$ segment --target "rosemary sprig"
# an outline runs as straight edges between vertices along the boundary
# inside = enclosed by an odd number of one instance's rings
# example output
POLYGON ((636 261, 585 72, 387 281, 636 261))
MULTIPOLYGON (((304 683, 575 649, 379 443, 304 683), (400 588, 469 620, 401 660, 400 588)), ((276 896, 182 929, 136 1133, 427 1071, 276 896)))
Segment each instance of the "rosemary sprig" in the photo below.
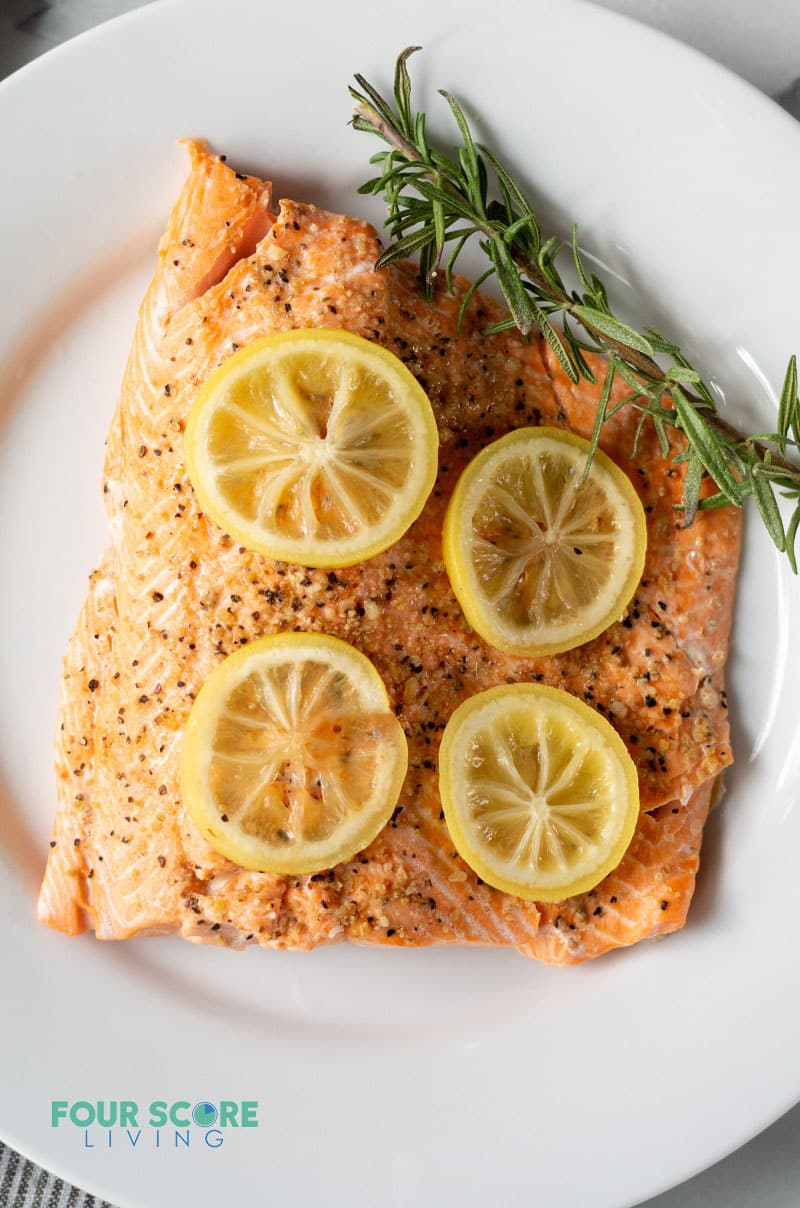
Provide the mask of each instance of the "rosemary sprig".
POLYGON ((683 433, 684 446, 672 460, 686 465, 682 508, 686 527, 692 524, 699 510, 732 504, 739 507, 751 496, 778 551, 785 552, 796 574, 795 538, 800 524, 800 468, 786 457, 787 449, 800 446, 800 401, 796 358, 792 355, 785 373, 775 431, 747 437, 718 415, 712 392, 677 344, 650 326, 638 331, 613 314, 603 282, 584 265, 574 225, 568 246, 554 236, 545 236, 531 204, 506 168, 484 144, 476 144, 459 103, 443 90, 461 139, 453 154, 447 155, 428 142, 425 114, 413 110, 407 60, 420 47, 409 47, 399 55, 395 70, 393 107, 362 75, 356 75, 357 88, 349 88, 354 101, 353 128, 379 137, 389 146, 371 157, 379 172, 362 186, 359 192, 386 196, 391 242, 378 261, 379 267, 418 253, 421 281, 428 297, 440 274, 452 290, 452 272, 466 243, 476 237, 489 265, 465 294, 460 308, 459 327, 475 290, 494 275, 508 307, 509 317, 487 329, 487 335, 516 327, 524 335, 538 328, 571 381, 596 380, 585 353, 600 353, 608 356, 608 368, 598 406, 587 471, 604 422, 620 407, 628 405, 640 412, 639 428, 649 420, 657 432, 665 457, 669 454, 668 428, 683 433), (579 288, 570 288, 565 282, 558 265, 567 247, 579 288), (630 392, 610 408, 611 390, 618 378, 630 392), (784 525, 778 495, 793 501, 788 524, 784 525), (715 492, 703 495, 704 479, 714 480, 715 492))

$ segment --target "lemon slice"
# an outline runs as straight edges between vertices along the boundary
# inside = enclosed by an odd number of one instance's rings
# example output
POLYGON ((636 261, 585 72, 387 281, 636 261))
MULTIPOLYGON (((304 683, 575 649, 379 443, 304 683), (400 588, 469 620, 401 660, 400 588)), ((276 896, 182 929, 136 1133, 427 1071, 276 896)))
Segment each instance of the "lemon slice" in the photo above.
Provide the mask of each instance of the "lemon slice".
POLYGON ((451 584, 470 625, 490 644, 509 654, 528 655, 559 653, 591 640, 622 616, 642 574, 646 549, 646 528, 643 507, 629 479, 601 450, 596 450, 587 480, 581 485, 589 444, 570 431, 543 427, 516 430, 487 446, 464 470, 449 504, 444 527, 444 557, 451 584))
POLYGON ((392 815, 407 769, 407 746, 403 730, 391 711, 385 687, 372 662, 346 642, 324 635, 291 633, 258 639, 229 656, 216 668, 196 698, 184 732, 181 756, 181 779, 184 804, 194 822, 217 851, 246 868, 291 875, 315 872, 349 859, 371 841, 392 815))
POLYGON ((188 473, 204 511, 242 545, 276 559, 317 567, 344 567, 366 559, 396 542, 419 515, 434 484, 437 470, 438 432, 430 402, 413 375, 391 352, 346 331, 294 330, 255 341, 226 360, 199 390, 186 425, 185 450, 188 473))
POLYGON ((488 883, 508 893, 531 900, 558 901, 593 888, 620 862, 633 836, 640 809, 636 769, 616 731, 598 713, 564 691, 533 683, 492 688, 468 699, 454 712, 442 736, 439 770, 441 796, 449 832, 462 858, 488 883))

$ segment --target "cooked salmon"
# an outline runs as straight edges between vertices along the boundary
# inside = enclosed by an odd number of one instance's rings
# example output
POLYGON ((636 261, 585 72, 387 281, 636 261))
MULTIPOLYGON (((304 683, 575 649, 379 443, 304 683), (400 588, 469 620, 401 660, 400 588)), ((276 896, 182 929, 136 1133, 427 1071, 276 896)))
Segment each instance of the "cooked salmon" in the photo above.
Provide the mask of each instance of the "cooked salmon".
POLYGON ((455 324, 465 281, 425 301, 410 264, 375 271, 378 237, 366 222, 285 200, 274 206, 270 184, 239 174, 197 142, 189 144, 191 171, 162 238, 155 275, 144 300, 109 439, 103 483, 111 537, 66 654, 57 740, 58 805, 39 907, 40 920, 71 935, 90 927, 103 940, 174 931, 193 941, 303 949, 343 940, 404 946, 449 943, 508 944, 545 961, 570 964, 678 928, 685 920, 696 877, 703 828, 719 773, 731 762, 724 678, 740 539, 740 514, 731 508, 703 512, 688 530, 681 523, 682 468, 664 458, 655 435, 645 428, 633 457, 636 414, 622 408, 604 428, 600 445, 630 475, 647 512, 649 546, 643 580, 625 616, 593 642, 558 657, 524 658, 502 655, 470 630, 450 588, 440 550, 444 509, 461 469, 487 442, 518 426, 552 424, 590 435, 599 386, 570 384, 541 339, 481 332, 503 314, 495 300, 476 294, 459 334, 455 324), (419 521, 387 552, 346 570, 325 571, 278 563, 240 547, 201 512, 186 474, 181 435, 196 389, 227 356, 264 334, 306 326, 347 329, 388 347, 406 363, 430 396, 440 431, 438 482, 419 521), (409 743, 409 773, 393 818, 374 842, 351 862, 309 877, 281 877, 244 870, 219 856, 199 834, 182 806, 179 783, 180 735, 196 694, 220 659, 253 638, 287 629, 327 632, 349 641, 374 660, 409 743), (485 885, 457 856, 443 819, 437 785, 437 749, 443 728, 458 702, 491 685, 529 680, 565 688, 601 712, 617 729, 637 765, 643 810, 635 839, 619 867, 592 892, 553 906, 525 902, 485 885))

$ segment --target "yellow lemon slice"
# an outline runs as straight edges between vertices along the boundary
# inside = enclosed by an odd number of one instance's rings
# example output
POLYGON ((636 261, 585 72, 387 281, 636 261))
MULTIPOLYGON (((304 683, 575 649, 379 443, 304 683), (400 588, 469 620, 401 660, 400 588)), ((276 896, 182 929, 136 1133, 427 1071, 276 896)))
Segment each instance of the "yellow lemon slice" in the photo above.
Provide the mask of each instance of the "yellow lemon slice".
POLYGON ((633 836, 639 812, 638 782, 634 765, 617 733, 599 714, 566 692, 536 684, 521 684, 490 689, 471 697, 456 710, 444 730, 439 763, 440 791, 448 829, 461 857, 488 883, 508 893, 531 900, 558 901, 593 888, 619 863, 633 836))
POLYGON ((192 406, 185 434, 185 454, 189 476, 204 511, 242 545, 273 558, 314 567, 344 567, 366 559, 395 543, 419 515, 434 484, 437 470, 438 432, 430 402, 413 375, 391 352, 346 331, 296 330, 264 338, 235 353, 203 384, 192 406))
POLYGON ((590 445, 570 431, 543 427, 516 430, 487 446, 464 470, 449 504, 444 527, 444 557, 451 584, 470 625, 490 644, 509 654, 528 655, 559 653, 591 640, 622 616, 642 574, 646 549, 646 528, 643 507, 628 477, 601 450, 596 450, 587 481, 580 483, 590 445))
POLYGON ((184 732, 181 754, 181 781, 184 804, 194 822, 217 851, 246 868, 291 875, 316 872, 351 858, 374 838, 392 814, 408 767, 405 733, 391 711, 385 686, 371 661, 347 643, 329 636, 291 633, 258 639, 229 656, 216 668, 196 698, 184 732))

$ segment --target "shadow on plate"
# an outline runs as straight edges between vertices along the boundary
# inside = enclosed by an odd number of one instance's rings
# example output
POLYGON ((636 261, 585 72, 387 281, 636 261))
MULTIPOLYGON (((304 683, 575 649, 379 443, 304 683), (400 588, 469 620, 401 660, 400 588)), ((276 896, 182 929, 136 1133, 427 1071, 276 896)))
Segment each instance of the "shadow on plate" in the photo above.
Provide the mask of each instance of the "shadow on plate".
POLYGON ((689 928, 705 926, 715 918, 719 909, 719 888, 722 875, 722 866, 726 812, 726 803, 723 799, 717 807, 713 809, 704 828, 699 869, 694 896, 690 908, 686 925, 689 928))
POLYGON ((12 867, 16 869, 27 887, 36 895, 43 874, 46 855, 31 829, 27 825, 20 811, 15 808, 8 788, 0 773, 0 846, 12 867))
POLYGON ((4 389, 0 396, 0 436, 34 375, 38 372, 42 362, 52 351, 60 337, 64 336, 82 314, 97 305, 98 298, 151 255, 155 266, 156 249, 160 234, 159 230, 150 230, 124 242, 114 254, 108 256, 56 297, 40 311, 38 320, 18 346, 13 355, 0 364, 0 378, 4 383, 4 389))

